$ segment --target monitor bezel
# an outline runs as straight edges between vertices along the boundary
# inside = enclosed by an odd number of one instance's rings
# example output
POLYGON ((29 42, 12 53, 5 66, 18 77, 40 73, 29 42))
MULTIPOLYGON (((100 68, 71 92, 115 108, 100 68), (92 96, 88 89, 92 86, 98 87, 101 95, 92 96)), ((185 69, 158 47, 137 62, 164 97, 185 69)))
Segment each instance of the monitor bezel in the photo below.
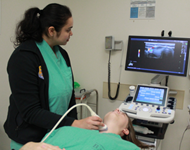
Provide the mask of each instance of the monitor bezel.
POLYGON ((125 65, 125 70, 127 71, 142 72, 147 73, 151 73, 163 75, 167 75, 180 76, 186 77, 187 75, 188 66, 189 58, 190 41, 190 38, 174 37, 166 37, 150 36, 143 36, 129 35, 128 39, 128 43, 126 56, 125 65), (136 68, 137 69, 128 68, 128 64, 130 49, 130 42, 132 38, 150 39, 155 39, 172 40, 183 40, 188 41, 188 45, 187 46, 188 48, 186 54, 186 60, 185 64, 184 71, 183 73, 179 73, 165 72, 153 70, 143 70, 136 68))
POLYGON ((136 103, 140 103, 152 105, 159 106, 165 106, 168 98, 168 94, 169 88, 165 86, 159 86, 145 85, 137 85, 135 96, 134 95, 133 102, 136 103), (150 103, 147 102, 137 101, 137 96, 138 98, 139 91, 141 87, 155 88, 160 89, 164 89, 164 99, 162 103, 163 104, 154 103, 152 103, 148 102, 150 103))

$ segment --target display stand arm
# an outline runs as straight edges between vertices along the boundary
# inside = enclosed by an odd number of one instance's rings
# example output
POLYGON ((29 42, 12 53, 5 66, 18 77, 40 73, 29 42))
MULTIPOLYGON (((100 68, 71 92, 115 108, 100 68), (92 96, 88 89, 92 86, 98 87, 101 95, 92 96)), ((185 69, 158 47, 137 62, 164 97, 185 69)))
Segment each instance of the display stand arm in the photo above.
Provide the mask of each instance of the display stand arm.
POLYGON ((151 84, 158 84, 159 86, 160 82, 168 75, 158 75, 154 76, 151 80, 151 84))

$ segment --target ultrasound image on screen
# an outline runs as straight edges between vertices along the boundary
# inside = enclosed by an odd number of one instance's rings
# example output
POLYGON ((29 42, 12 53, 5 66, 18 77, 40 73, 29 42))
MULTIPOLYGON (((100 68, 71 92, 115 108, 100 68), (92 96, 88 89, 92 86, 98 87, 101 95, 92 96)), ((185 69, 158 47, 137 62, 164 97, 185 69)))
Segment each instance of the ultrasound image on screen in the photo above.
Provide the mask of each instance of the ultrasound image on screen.
POLYGON ((148 58, 157 59, 161 59, 170 57, 171 58, 169 59, 174 58, 174 54, 175 44, 173 43, 159 43, 145 42, 145 47, 144 56, 148 58))

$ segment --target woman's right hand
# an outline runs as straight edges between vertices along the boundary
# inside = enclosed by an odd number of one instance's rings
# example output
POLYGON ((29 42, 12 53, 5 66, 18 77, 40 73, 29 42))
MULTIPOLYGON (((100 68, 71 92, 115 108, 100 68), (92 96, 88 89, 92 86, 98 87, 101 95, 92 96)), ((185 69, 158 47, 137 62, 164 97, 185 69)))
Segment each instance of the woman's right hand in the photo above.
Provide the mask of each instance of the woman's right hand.
POLYGON ((97 126, 104 126, 103 121, 100 117, 96 116, 90 116, 92 117, 88 117, 80 120, 75 120, 72 124, 71 126, 76 127, 87 129, 97 130, 100 128, 97 126))

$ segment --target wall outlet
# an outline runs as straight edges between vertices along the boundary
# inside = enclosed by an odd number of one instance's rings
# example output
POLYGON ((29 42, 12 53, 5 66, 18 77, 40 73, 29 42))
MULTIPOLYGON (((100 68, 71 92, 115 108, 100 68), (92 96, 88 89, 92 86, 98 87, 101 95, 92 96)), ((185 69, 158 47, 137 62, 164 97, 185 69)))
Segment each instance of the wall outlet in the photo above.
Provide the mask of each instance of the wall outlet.
POLYGON ((186 129, 188 129, 186 130, 190 129, 190 125, 188 125, 186 129))
POLYGON ((190 117, 188 120, 188 124, 186 128, 186 130, 190 129, 190 117))
POLYGON ((189 110, 190 112, 190 105, 187 106, 187 107, 189 110))

